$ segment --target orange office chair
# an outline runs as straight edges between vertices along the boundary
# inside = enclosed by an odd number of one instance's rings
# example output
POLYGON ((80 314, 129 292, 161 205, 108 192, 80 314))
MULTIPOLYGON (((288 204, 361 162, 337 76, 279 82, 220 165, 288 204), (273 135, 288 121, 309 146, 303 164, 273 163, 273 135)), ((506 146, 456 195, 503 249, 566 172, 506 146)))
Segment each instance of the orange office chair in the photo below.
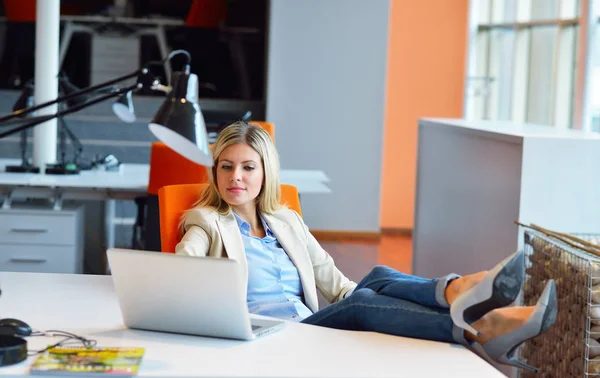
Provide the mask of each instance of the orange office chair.
POLYGON ((148 193, 156 195, 161 187, 167 185, 201 183, 208 182, 208 173, 206 167, 193 162, 184 157, 170 148, 162 142, 153 142, 150 155, 150 168, 148 188, 148 193))
POLYGON ((134 249, 142 249, 156 251, 160 251, 160 229, 158 203, 158 190, 165 185, 190 184, 208 182, 208 172, 206 167, 195 163, 182 156, 161 142, 153 142, 151 147, 150 160, 149 182, 146 196, 139 197, 135 200, 138 210, 136 222, 134 228, 132 244, 134 249))
MULTIPOLYGON (((176 245, 180 239, 179 225, 180 219, 184 211, 191 208, 198 199, 203 191, 209 186, 207 182, 202 184, 193 184, 171 185, 162 187, 158 193, 160 220, 160 230, 161 248, 164 253, 174 253, 176 245)), ((291 185, 281 184, 281 204, 285 205, 289 208, 296 211, 301 217, 302 215, 297 187, 291 185)))

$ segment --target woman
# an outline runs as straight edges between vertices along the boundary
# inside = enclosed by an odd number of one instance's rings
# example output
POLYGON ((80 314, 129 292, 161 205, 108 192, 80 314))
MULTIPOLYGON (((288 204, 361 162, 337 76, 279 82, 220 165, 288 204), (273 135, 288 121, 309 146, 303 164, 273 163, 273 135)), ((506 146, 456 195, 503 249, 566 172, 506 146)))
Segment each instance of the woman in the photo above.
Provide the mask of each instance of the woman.
POLYGON ((320 246, 296 212, 280 206, 279 158, 269 133, 258 127, 239 122, 229 126, 220 133, 213 150, 214 160, 209 187, 202 194, 196 205, 182 216, 181 225, 183 236, 176 248, 176 254, 235 258, 243 264, 247 282, 247 301, 250 312, 310 324, 341 329, 371 331, 416 338, 458 343, 468 346, 479 343, 487 356, 498 362, 536 370, 514 359, 515 346, 550 329, 555 322, 557 305, 554 281, 549 281, 536 306, 522 307, 506 307, 515 300, 521 289, 524 278, 522 253, 514 253, 491 270, 461 277, 454 274, 437 279, 426 279, 401 273, 383 266, 376 267, 358 284, 349 280, 337 269, 331 257, 320 246), (317 302, 317 288, 331 304, 319 311, 317 302))

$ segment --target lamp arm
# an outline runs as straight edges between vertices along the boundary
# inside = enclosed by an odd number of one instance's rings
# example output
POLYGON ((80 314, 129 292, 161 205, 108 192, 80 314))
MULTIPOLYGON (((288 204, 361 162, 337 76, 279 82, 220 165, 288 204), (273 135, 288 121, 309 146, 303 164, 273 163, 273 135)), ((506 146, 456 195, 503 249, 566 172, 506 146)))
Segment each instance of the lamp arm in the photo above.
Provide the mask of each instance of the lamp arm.
POLYGON ((83 148, 81 141, 79 139, 68 126, 66 122, 63 118, 64 117, 60 117, 61 123, 61 127, 62 127, 69 138, 75 150, 74 163, 77 163, 78 160, 82 154, 83 148))
MULTIPOLYGON (((61 132, 64 132, 65 136, 69 138, 75 150, 73 162, 76 164, 83 151, 83 147, 79 139, 68 126, 66 121, 64 119, 61 115, 58 119, 61 124, 61 132)), ((65 148, 63 145, 63 151, 60 152, 65 156, 65 148)), ((62 162, 64 163, 64 158, 62 162)))
MULTIPOLYGON (((38 105, 16 111, 6 116, 0 117, 0 123, 4 123, 17 117, 21 117, 47 106, 63 102, 79 96, 88 93, 103 89, 109 86, 134 77, 147 74, 149 72, 148 67, 152 65, 162 65, 177 55, 182 54, 186 55, 187 60, 184 72, 189 73, 190 68, 191 56, 188 51, 179 49, 180 50, 173 50, 163 61, 154 61, 147 63, 144 67, 133 72, 111 80, 89 87, 80 90, 75 92, 38 105)), ((153 86, 160 84, 158 83, 153 83, 153 86)))
POLYGON ((148 68, 143 68, 134 72, 96 85, 79 90, 68 95, 62 96, 50 101, 24 109, 18 110, 10 114, 0 118, 0 124, 17 117, 21 117, 25 115, 36 111, 47 106, 66 101, 73 98, 92 92, 99 90, 125 80, 144 74, 148 72, 148 68))
MULTIPOLYGON (((82 109, 103 101, 112 97, 116 97, 122 94, 139 88, 140 84, 137 83, 128 87, 122 88, 102 96, 97 97, 82 104, 77 105, 67 109, 59 111, 57 113, 45 116, 37 117, 22 125, 13 129, 0 133, 0 139, 12 134, 40 124, 51 119, 55 118, 76 112, 82 109)), ((110 81, 109 85, 114 83, 114 81, 110 81)))
POLYGON ((186 50, 180 49, 175 50, 171 51, 167 57, 161 61, 152 61, 146 64, 146 68, 152 65, 163 65, 168 61, 170 61, 173 57, 177 55, 182 54, 186 55, 186 59, 185 70, 186 73, 189 73, 191 60, 191 54, 186 50))

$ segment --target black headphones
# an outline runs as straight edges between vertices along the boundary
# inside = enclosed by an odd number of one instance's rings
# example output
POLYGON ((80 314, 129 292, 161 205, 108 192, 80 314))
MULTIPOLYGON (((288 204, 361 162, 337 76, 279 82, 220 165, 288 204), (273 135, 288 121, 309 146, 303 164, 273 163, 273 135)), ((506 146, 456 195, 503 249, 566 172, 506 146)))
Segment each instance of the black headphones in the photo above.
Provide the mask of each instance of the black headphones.
POLYGON ((16 336, 0 335, 0 366, 5 366, 15 364, 19 362, 24 361, 27 357, 27 341, 24 339, 16 336))
POLYGON ((96 345, 96 341, 64 331, 53 330, 47 331, 37 331, 33 332, 32 328, 26 323, 18 319, 10 318, 4 318, 0 320, 0 367, 15 364, 25 360, 29 356, 38 354, 46 351, 51 348, 60 346, 72 341, 76 341, 82 343, 86 348, 90 348, 96 345), (33 351, 28 351, 27 341, 23 338, 30 336, 55 336, 64 337, 64 339, 41 350, 33 351))
POLYGON ((23 337, 31 336, 32 330, 26 323, 17 319, 9 318, 0 319, 0 366, 5 366, 14 364, 22 361, 26 359, 28 355, 27 350, 27 341, 23 337))

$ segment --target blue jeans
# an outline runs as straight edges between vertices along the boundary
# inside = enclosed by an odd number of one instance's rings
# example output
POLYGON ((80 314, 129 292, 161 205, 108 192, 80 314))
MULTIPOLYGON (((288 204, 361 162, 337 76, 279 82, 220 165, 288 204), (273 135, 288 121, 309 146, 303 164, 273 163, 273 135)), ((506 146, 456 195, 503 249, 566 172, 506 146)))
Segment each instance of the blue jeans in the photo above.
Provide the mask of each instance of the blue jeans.
POLYGON ((452 274, 441 278, 427 279, 402 273, 385 266, 377 266, 360 282, 351 295, 320 310, 301 321, 304 323, 337 329, 378 332, 393 335, 468 345, 462 329, 455 326, 450 316, 444 293, 448 283, 459 276, 452 274))

